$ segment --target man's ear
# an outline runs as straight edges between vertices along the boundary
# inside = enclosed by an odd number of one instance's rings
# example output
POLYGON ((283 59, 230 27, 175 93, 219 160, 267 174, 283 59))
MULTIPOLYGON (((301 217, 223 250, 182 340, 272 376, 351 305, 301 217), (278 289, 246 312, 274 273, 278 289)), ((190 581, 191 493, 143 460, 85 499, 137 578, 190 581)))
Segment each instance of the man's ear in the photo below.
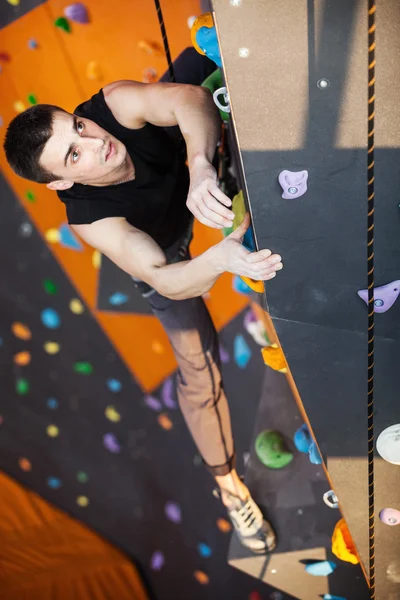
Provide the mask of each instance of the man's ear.
POLYGON ((73 182, 72 181, 64 180, 58 180, 45 184, 47 188, 54 191, 60 191, 69 189, 73 186, 73 182))

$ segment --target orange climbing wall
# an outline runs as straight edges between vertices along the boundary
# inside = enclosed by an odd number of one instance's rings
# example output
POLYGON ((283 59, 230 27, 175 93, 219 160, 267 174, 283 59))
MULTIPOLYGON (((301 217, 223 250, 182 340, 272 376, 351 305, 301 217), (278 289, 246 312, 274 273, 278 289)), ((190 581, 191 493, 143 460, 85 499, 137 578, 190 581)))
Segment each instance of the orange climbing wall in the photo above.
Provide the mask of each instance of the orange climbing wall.
MULTIPOLYGON (((71 23, 71 32, 67 33, 54 26, 54 20, 61 15, 68 2, 53 0, 38 7, 0 31, 0 51, 10 55, 10 62, 3 62, 0 77, 0 115, 4 124, 0 127, 0 141, 3 142, 7 123, 17 114, 15 103, 22 102, 28 107, 27 95, 34 94, 38 102, 60 105, 71 111, 105 84, 123 78, 142 80, 144 69, 152 67, 160 77, 167 65, 162 49, 162 41, 153 0, 114 3, 104 0, 91 0, 85 3, 89 11, 90 23, 86 25, 71 23), (161 51, 152 55, 138 47, 142 40, 158 43, 161 51), (100 76, 96 79, 88 79, 87 68, 92 61, 96 63, 100 76), (30 50, 27 41, 33 37, 38 43, 38 49, 30 50)), ((92 249, 87 246, 80 252, 63 247, 50 236, 66 221, 64 208, 55 195, 44 186, 26 182, 13 174, 7 164, 1 147, 0 154, 0 167, 39 231, 48 242, 54 254, 133 374, 145 390, 149 391, 160 383, 177 366, 162 327, 152 316, 127 315, 96 310, 96 302, 99 270, 92 249), (35 201, 28 201, 26 194, 28 190, 34 193, 35 201)), ((188 16, 200 14, 197 0, 164 0, 162 4, 173 59, 190 43, 190 34, 187 22, 188 16)), ((231 291, 231 276, 225 275, 217 282, 207 301, 218 330, 231 320, 247 303, 247 299, 231 291)), ((220 233, 197 225, 192 251, 196 255, 220 239, 220 233)))

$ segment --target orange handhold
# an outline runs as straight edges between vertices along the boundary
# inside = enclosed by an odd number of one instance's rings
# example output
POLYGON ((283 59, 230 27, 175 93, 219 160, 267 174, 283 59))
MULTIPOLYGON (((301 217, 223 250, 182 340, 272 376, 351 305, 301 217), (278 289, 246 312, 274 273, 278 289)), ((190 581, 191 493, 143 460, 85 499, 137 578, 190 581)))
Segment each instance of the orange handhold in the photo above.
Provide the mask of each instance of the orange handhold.
POLYGON ((92 61, 88 63, 86 73, 88 79, 93 80, 101 80, 103 77, 100 65, 95 61, 92 61))
POLYGON ((212 28, 214 24, 211 11, 202 15, 201 15, 195 20, 191 28, 191 40, 193 45, 197 52, 201 54, 201 55, 205 55, 205 52, 201 49, 197 43, 196 37, 197 31, 203 27, 212 28))
POLYGON ((139 50, 140 49, 146 52, 150 55, 161 56, 163 55, 160 45, 157 42, 142 40, 138 43, 139 50))
POLYGON ((335 556, 341 560, 354 564, 358 564, 359 560, 354 543, 346 523, 344 519, 340 519, 336 525, 332 537, 332 551, 335 556))
POLYGON ((195 570, 194 576, 199 583, 203 585, 207 585, 209 582, 209 578, 207 574, 202 571, 198 571, 200 570, 196 571, 195 570))
POLYGON ((28 327, 23 324, 19 322, 14 322, 12 325, 11 329, 14 335, 18 338, 27 341, 25 340, 30 340, 32 336, 31 332, 28 327))
POLYGON ((272 344, 272 345, 264 347, 261 351, 263 359, 265 364, 273 369, 282 373, 287 373, 287 369, 286 360, 282 348, 276 344, 272 344))
POLYGON ((30 352, 26 351, 22 351, 14 355, 14 363, 20 366, 25 366, 29 364, 31 360, 31 356, 30 352))
POLYGON ((160 414, 158 417, 158 422, 160 426, 164 429, 168 431, 172 429, 173 428, 173 424, 169 417, 165 414, 160 414))
POLYGON ((264 291, 264 285, 262 281, 255 280, 244 276, 242 276, 241 279, 254 291, 258 293, 263 293, 264 291))

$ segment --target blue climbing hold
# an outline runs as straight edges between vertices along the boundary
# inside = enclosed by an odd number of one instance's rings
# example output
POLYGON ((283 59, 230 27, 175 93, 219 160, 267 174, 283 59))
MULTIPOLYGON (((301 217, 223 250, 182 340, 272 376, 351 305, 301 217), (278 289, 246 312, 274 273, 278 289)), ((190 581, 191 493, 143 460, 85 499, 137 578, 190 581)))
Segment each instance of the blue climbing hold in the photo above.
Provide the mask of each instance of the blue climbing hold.
POLYGON ((235 361, 239 368, 244 369, 247 365, 250 359, 252 354, 250 349, 243 336, 240 334, 235 337, 234 344, 234 353, 235 361))
POLYGON ((122 385, 120 381, 116 379, 112 378, 111 378, 107 380, 107 386, 109 390, 115 393, 120 391, 122 387, 122 385))
POLYGON ((336 595, 326 594, 323 596, 323 600, 346 600, 346 598, 337 596, 336 595))
POLYGON ((222 63, 216 30, 215 26, 213 27, 204 27, 199 28, 196 34, 196 41, 198 45, 205 54, 210 59, 216 63, 218 67, 222 68, 222 63))
POLYGON ((47 484, 53 489, 59 489, 61 486, 62 485, 60 479, 59 479, 55 477, 49 477, 47 480, 47 484))
POLYGON ((126 303, 129 299, 127 295, 120 292, 115 292, 109 299, 109 303, 114 306, 119 306, 126 303))
POLYGON ((308 427, 305 423, 294 433, 294 442, 296 449, 300 452, 304 453, 308 453, 309 451, 312 440, 308 427))
POLYGON ((238 276, 234 276, 233 281, 233 289, 237 292, 242 294, 249 295, 252 291, 250 287, 238 276))
POLYGON ((59 229, 60 237, 60 244, 63 246, 73 250, 82 251, 83 247, 79 240, 75 235, 69 225, 66 223, 61 225, 59 229))
POLYGON ((322 458, 317 446, 313 440, 310 445, 309 452, 309 458, 311 463, 317 465, 323 464, 322 463, 322 458))
POLYGON ((44 325, 50 329, 57 329, 60 325, 61 321, 57 311, 51 308, 45 308, 41 313, 41 320, 43 324, 44 325))
POLYGON ((58 403, 57 399, 53 398, 49 398, 47 401, 47 407, 51 409, 55 409, 58 407, 58 403))
POLYGON ((327 576, 333 573, 336 568, 336 564, 331 561, 319 561, 312 563, 305 566, 306 572, 314 576, 327 576))
POLYGON ((212 554, 212 549, 207 544, 203 543, 199 543, 197 547, 199 553, 203 558, 207 558, 211 556, 212 554))
POLYGON ((243 237, 243 241, 242 243, 249 251, 254 252, 257 250, 253 234, 252 228, 250 226, 243 237))

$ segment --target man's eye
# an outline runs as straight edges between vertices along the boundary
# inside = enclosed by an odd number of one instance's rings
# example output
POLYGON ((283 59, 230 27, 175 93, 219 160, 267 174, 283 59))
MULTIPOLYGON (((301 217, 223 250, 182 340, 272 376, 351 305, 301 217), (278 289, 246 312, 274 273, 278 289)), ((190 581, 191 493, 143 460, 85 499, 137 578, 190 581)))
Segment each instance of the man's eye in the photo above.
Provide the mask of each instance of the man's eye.
POLYGON ((79 155, 77 151, 74 151, 72 154, 72 158, 73 162, 76 162, 78 159, 79 155))
POLYGON ((77 129, 79 133, 83 131, 84 127, 84 124, 82 122, 78 122, 77 127, 77 129))

